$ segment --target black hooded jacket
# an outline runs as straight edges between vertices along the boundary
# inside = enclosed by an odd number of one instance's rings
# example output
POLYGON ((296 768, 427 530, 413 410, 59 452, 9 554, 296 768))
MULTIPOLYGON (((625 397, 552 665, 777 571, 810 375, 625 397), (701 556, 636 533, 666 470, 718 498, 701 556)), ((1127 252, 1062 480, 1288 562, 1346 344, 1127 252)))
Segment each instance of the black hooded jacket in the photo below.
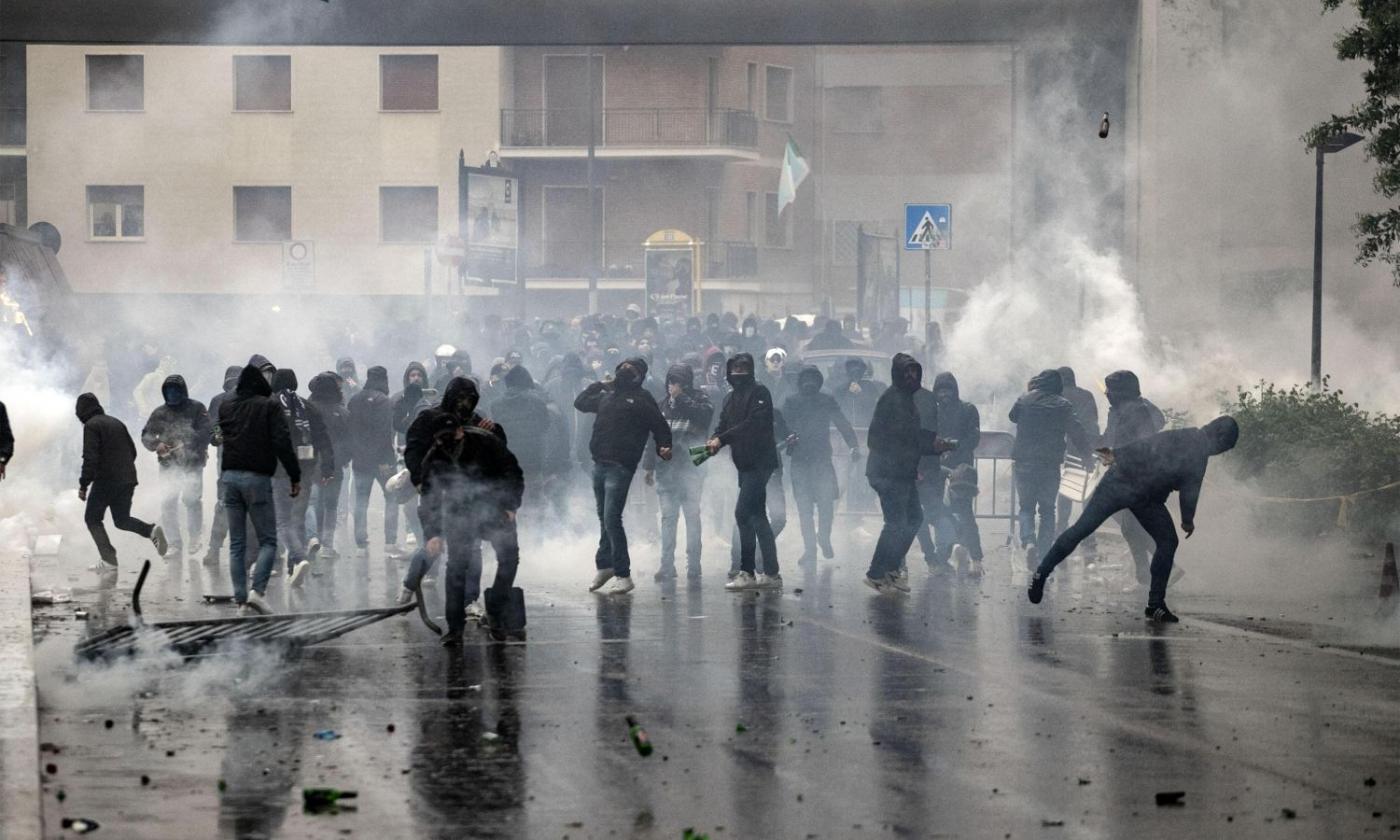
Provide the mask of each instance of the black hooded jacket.
POLYGON ((858 440, 853 428, 835 398, 821 391, 824 379, 817 367, 805 367, 797 374, 797 390, 783 402, 782 413, 791 431, 798 436, 798 442, 789 453, 794 464, 829 461, 833 455, 829 430, 834 426, 850 449, 858 448, 858 440))
POLYGON ((176 397, 174 406, 166 401, 152 412, 141 433, 142 444, 149 451, 155 452, 160 444, 168 444, 171 448, 169 455, 159 459, 161 467, 179 467, 189 469, 202 469, 207 463, 209 446, 212 438, 212 422, 203 403, 189 398, 187 386, 182 376, 172 374, 163 382, 162 396, 173 390, 176 397))
POLYGON ((899 352, 892 358, 891 375, 893 384, 881 395, 876 405, 867 436, 868 457, 866 475, 872 481, 916 481, 918 476, 922 456, 939 454, 935 432, 924 427, 914 397, 918 388, 909 389, 905 381, 905 371, 912 367, 922 376, 922 367, 913 357, 899 352))
POLYGON ((347 409, 349 460, 356 471, 374 474, 382 467, 392 467, 396 461, 394 446, 393 406, 388 393, 387 369, 381 366, 373 366, 367 369, 365 384, 361 391, 350 399, 347 409))
POLYGON ((1139 378, 1131 371, 1122 370, 1109 374, 1105 379, 1105 391, 1110 404, 1105 431, 1101 441, 1102 446, 1116 448, 1150 436, 1161 431, 1166 423, 1164 415, 1154 404, 1141 396, 1139 378))
POLYGON ((329 479, 334 476, 336 468, 334 447, 319 410, 296 393, 299 384, 294 371, 288 367, 277 371, 273 376, 274 397, 284 413, 293 446, 299 457, 307 451, 301 447, 309 447, 310 457, 300 459, 307 465, 314 461, 320 464, 321 477, 329 479))
MULTIPOLYGON (((669 393, 669 388, 659 404, 659 409, 671 429, 673 445, 678 451, 670 463, 683 468, 691 467, 687 449, 704 444, 714 415, 714 408, 708 396, 702 391, 695 388, 693 368, 685 364, 675 364, 668 369, 665 382, 668 387, 673 381, 681 387, 681 394, 673 398, 669 393)), ((654 452, 648 451, 645 457, 645 467, 649 470, 654 469, 656 458, 654 452)))
POLYGON ((1239 435, 1238 426, 1232 417, 1224 416, 1212 421, 1202 428, 1189 428, 1160 432, 1141 440, 1114 449, 1114 463, 1102 482, 1126 486, 1130 498, 1125 501, 1130 505, 1135 502, 1165 502, 1171 492, 1178 491, 1183 526, 1192 526, 1209 457, 1220 454, 1234 447, 1239 435))
POLYGON ((953 402, 938 404, 937 429, 938 437, 947 440, 956 440, 958 446, 942 455, 941 466, 950 469, 964 465, 975 466, 977 448, 980 442, 980 413, 975 405, 961 400, 958 383, 953 373, 945 371, 936 375, 932 391, 936 395, 939 390, 951 390, 953 397, 953 402))
MULTIPOLYGON (((506 512, 517 510, 521 505, 524 489, 524 476, 516 458, 499 437, 483 429, 467 426, 462 440, 433 440, 420 461, 422 498, 419 507, 426 534, 441 533, 444 518, 466 518, 475 529, 500 522, 506 512)), ((432 440, 439 434, 460 425, 460 420, 439 410, 426 419, 430 427, 424 430, 432 440)), ((450 390, 452 382, 463 380, 459 377, 447 383, 450 390)))
POLYGON ((135 461, 137 450, 128 430, 120 420, 105 413, 96 396, 90 393, 83 393, 76 400, 76 415, 83 425, 83 456, 79 484, 80 488, 86 488, 95 481, 118 485, 134 485, 138 483, 135 461))
POLYGON ((420 362, 412 361, 406 367, 402 378, 403 389, 393 397, 393 429, 398 434, 400 443, 406 442, 406 432, 421 411, 432 406, 432 400, 425 396, 425 390, 429 388, 429 377, 426 369, 420 362), (416 370, 421 374, 421 386, 410 385, 409 380, 410 373, 416 370))
POLYGON ((500 427, 509 427, 513 440, 513 450, 528 481, 532 481, 540 477, 561 472, 567 465, 570 454, 566 430, 562 419, 549 403, 545 392, 536 386, 532 376, 524 366, 515 366, 504 377, 506 391, 492 408, 492 419, 500 427))
POLYGON ((344 357, 337 359, 334 373, 341 378, 341 389, 344 403, 346 403, 362 390, 363 384, 360 380, 356 363, 352 357, 344 357), (348 367, 349 377, 353 384, 344 377, 344 372, 348 367))
POLYGON ((349 415, 344 403, 341 377, 333 372, 327 371, 316 375, 309 382, 309 403, 319 414, 332 448, 336 476, 340 476, 350 463, 351 453, 349 415))
POLYGON ((301 471, 281 407, 272 396, 272 389, 258 368, 250 364, 240 374, 234 397, 221 403, 218 421, 223 441, 222 471, 246 471, 271 477, 280 462, 293 484, 301 481, 301 471))
MULTIPOLYGON (((750 376, 734 388, 725 399, 714 434, 724 446, 730 447, 731 457, 736 469, 743 471, 763 469, 775 470, 781 467, 774 438, 774 409, 772 397, 768 389, 750 376)), ((753 357, 747 353, 738 353, 726 363, 726 378, 732 376, 736 367, 747 365, 749 372, 754 370, 753 357)))
MULTIPOLYGON (((424 478, 423 465, 424 459, 434 443, 434 429, 440 428, 447 419, 476 429, 483 418, 475 411, 481 397, 475 381, 464 377, 455 377, 447 383, 442 399, 438 405, 425 409, 416 415, 405 434, 404 461, 414 485, 420 487, 424 478)), ((502 422, 495 422, 491 432, 503 445, 507 443, 505 428, 502 422)))
POLYGON ((1029 383, 1029 390, 1019 398, 1010 411, 1009 419, 1018 426, 1011 457, 1016 463, 1059 467, 1063 463, 1068 440, 1078 451, 1091 447, 1091 442, 1076 418, 1073 405, 1061 395, 1063 386, 1059 371, 1051 369, 1037 374, 1029 383))
MULTIPOLYGON (((643 389, 640 381, 629 385, 617 380, 610 383, 594 382, 574 399, 575 410, 596 415, 590 441, 590 452, 595 463, 615 463, 634 470, 641 459, 648 435, 653 438, 658 449, 672 446, 671 430, 651 395, 643 389)), ((628 360, 618 365, 629 364, 641 372, 644 381, 647 368, 644 360, 637 358, 628 360)))
POLYGON ((14 450, 14 440, 6 409, 4 403, 0 402, 0 465, 7 464, 13 456, 14 450))
POLYGON ((213 444, 218 447, 222 442, 217 438, 217 419, 220 406, 224 400, 232 397, 242 368, 237 366, 231 366, 225 369, 223 384, 223 390, 210 399, 207 410, 214 432, 213 444))
MULTIPOLYGON (((1077 386, 1075 372, 1067 366, 1058 369, 1063 385, 1062 395, 1072 404, 1077 421, 1091 443, 1097 441, 1100 434, 1097 402, 1093 393, 1087 389, 1077 386)), ((1075 453, 1085 458, 1091 456, 1091 449, 1087 448, 1075 453)))
POLYGON ((843 375, 839 380, 834 378, 832 386, 833 396, 837 399, 848 419, 856 426, 869 426, 876 406, 884 390, 882 386, 868 377, 870 371, 868 365, 860 358, 850 358, 844 364, 839 372, 843 375))

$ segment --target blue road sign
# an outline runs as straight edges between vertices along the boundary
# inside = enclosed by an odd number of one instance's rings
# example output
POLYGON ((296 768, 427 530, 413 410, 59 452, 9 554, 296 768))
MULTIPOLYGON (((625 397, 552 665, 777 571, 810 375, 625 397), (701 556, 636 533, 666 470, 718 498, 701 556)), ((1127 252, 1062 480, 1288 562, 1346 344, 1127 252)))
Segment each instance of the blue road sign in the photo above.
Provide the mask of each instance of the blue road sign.
POLYGON ((951 204, 906 204, 905 250, 951 250, 951 204))

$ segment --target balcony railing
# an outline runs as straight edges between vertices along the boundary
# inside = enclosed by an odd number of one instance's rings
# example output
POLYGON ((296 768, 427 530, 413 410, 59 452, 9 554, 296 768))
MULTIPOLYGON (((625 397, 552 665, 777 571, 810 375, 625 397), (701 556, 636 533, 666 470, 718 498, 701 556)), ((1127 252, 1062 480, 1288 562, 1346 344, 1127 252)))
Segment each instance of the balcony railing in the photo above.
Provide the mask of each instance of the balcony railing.
MULTIPOLYGON (((525 267, 528 277, 583 277, 588 276, 591 250, 587 239, 546 239, 531 246, 525 267)), ((721 242, 705 247, 705 277, 720 279, 754 278, 758 273, 759 249, 753 242, 721 242)), ((645 276, 645 251, 639 241, 610 239, 601 243, 599 277, 605 279, 638 279, 645 276)))
MULTIPOLYGON (((677 108, 622 108, 593 111, 595 146, 600 148, 682 147, 755 149, 757 145, 757 122, 753 112, 729 109, 677 108)), ((555 109, 503 109, 501 113, 501 146, 522 148, 585 147, 589 140, 589 108, 559 108, 555 109)))
POLYGON ((730 241, 714 243, 708 246, 707 269, 706 277, 722 279, 732 279, 757 276, 758 272, 758 248, 754 243, 730 241))

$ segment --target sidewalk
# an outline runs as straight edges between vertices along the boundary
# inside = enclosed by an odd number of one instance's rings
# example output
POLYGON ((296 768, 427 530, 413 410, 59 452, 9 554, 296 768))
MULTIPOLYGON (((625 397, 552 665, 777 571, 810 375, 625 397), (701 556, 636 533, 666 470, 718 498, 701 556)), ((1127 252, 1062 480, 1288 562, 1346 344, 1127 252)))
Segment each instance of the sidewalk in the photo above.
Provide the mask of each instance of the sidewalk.
POLYGON ((21 554, 0 554, 0 815, 0 840, 28 840, 41 836, 41 809, 38 764, 39 760, 28 560, 21 554))

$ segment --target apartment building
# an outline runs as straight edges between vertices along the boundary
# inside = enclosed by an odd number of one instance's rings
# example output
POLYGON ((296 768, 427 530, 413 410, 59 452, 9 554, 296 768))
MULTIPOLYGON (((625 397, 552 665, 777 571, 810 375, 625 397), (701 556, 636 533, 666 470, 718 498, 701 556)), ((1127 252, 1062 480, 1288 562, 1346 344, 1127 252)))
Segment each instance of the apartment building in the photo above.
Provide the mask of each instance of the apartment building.
MULTIPOLYGON (((501 50, 495 48, 237 47, 29 45, 24 52, 27 109, 22 149, 28 173, 26 222, 49 221, 64 235, 61 259, 77 292, 266 294, 278 293, 423 295, 425 251, 457 225, 457 153, 479 162, 495 147, 499 109, 501 50)), ((429 260, 438 292, 447 291, 447 270, 429 260)))

